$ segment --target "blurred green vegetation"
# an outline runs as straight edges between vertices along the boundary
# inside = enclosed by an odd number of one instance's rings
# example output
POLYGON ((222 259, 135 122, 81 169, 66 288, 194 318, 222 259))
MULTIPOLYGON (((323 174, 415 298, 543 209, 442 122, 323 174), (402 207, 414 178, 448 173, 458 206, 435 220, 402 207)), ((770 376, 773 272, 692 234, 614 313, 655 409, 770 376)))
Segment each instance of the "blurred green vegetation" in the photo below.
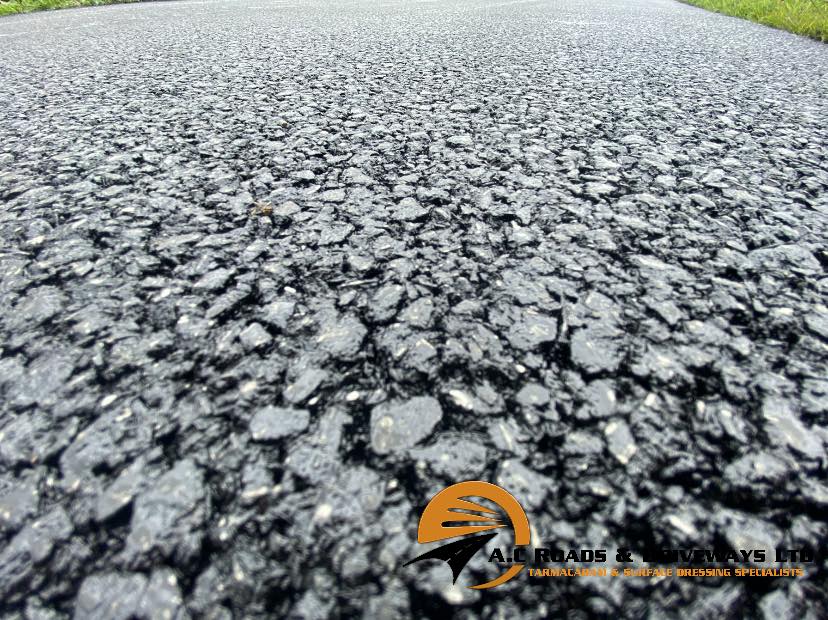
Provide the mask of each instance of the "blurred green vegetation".
POLYGON ((0 0, 0 16, 11 14, 54 9, 87 6, 93 6, 116 3, 138 1, 136 0, 0 0))
POLYGON ((770 26, 810 37, 828 43, 828 0, 684 0, 690 4, 725 14, 744 18, 770 26))

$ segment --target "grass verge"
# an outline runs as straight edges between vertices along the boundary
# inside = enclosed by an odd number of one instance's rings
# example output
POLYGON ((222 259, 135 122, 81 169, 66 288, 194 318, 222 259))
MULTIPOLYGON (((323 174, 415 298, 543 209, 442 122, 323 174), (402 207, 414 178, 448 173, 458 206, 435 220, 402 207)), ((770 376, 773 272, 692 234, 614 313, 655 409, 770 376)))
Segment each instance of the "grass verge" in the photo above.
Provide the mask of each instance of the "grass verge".
POLYGON ((0 16, 18 13, 25 13, 35 11, 65 8, 85 6, 93 6, 116 3, 131 2, 137 0, 0 0, 0 16))
POLYGON ((721 13, 746 19, 813 38, 828 43, 828 0, 685 0, 687 3, 721 13))

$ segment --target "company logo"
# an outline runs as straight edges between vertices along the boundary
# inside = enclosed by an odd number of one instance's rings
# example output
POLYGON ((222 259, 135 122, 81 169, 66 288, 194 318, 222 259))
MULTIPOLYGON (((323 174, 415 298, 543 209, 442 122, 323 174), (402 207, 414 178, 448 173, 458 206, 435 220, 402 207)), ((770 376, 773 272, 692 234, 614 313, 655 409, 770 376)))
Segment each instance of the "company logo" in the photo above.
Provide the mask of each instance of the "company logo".
MULTIPOLYGON (((462 570, 476 553, 498 533, 479 534, 491 530, 510 527, 513 532, 515 547, 530 545, 531 535, 528 519, 522 507, 512 495, 497 485, 480 481, 466 481, 448 487, 433 497, 423 512, 419 523, 417 539, 418 543, 423 544, 456 538, 460 539, 438 547, 407 562, 405 566, 427 559, 438 559, 446 562, 452 571, 455 584, 462 570), (467 498, 480 498, 496 505, 498 509, 490 508, 467 498)), ((492 588, 507 582, 521 572, 525 563, 514 563, 498 577, 490 581, 468 587, 479 590, 492 588)))

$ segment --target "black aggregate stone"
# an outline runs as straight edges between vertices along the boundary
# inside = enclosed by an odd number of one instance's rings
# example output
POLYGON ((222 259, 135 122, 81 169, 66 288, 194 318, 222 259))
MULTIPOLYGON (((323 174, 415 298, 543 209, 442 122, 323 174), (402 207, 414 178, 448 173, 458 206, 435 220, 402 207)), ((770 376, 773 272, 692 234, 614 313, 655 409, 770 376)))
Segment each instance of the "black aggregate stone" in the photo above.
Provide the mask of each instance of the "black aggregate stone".
MULTIPOLYGON (((465 478, 501 483, 525 505, 538 542, 580 547, 809 546, 823 559, 827 547, 828 279, 828 104, 824 87, 828 48, 815 42, 673 2, 579 0, 265 4, 236 2, 131 4, 0 19, 0 569, 0 617, 21 618, 524 617, 672 617, 826 617, 828 608, 825 559, 797 580, 583 580, 532 588, 516 582, 484 595, 452 584, 445 565, 410 571, 420 510, 433 492, 465 478)), ((474 559, 461 579, 484 580, 485 559, 474 559)))

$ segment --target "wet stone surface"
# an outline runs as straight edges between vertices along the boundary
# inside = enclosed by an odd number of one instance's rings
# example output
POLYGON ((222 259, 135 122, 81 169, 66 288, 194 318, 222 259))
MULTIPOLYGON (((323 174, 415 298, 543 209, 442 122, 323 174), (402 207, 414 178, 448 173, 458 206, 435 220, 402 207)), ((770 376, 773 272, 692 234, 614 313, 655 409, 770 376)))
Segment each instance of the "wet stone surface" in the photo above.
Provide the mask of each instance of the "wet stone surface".
POLYGON ((674 2, 581 0, 524 2, 258 3, 246 1, 123 5, 0 18, 0 617, 9 619, 374 618, 627 617, 827 617, 828 468, 828 101, 824 92, 828 47, 674 2), (464 478, 500 482, 525 505, 537 542, 585 548, 710 547, 721 544, 809 547, 821 558, 801 580, 575 580, 528 587, 522 578, 485 594, 463 587, 491 576, 485 558, 474 558, 454 588, 446 565, 401 566, 415 555, 419 513, 433 493, 464 478))
POLYGON ((436 424, 441 421, 443 414, 439 401, 431 397, 416 397, 409 400, 378 405, 371 411, 371 446, 374 451, 380 454, 387 454, 402 451, 412 447, 431 434, 436 424))

